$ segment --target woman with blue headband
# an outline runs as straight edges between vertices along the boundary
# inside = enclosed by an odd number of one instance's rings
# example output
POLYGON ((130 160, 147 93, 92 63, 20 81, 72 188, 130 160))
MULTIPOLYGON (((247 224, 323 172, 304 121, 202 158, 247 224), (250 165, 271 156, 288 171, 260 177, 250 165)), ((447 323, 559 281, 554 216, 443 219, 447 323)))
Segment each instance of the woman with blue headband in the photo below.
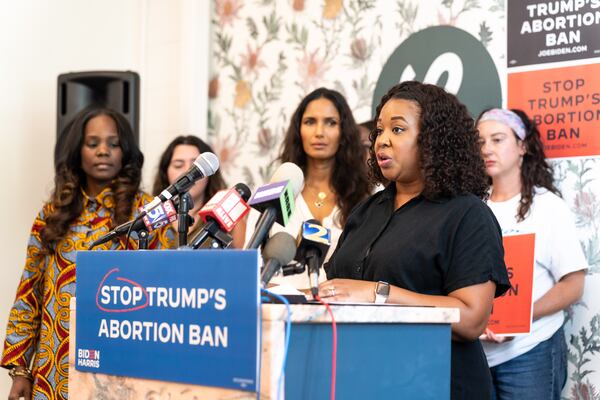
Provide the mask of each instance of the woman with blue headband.
POLYGON ((499 337, 489 330, 482 337, 485 351, 492 374, 496 399, 559 399, 567 376, 566 342, 562 326, 564 322, 564 310, 582 297, 587 262, 577 238, 574 220, 566 203, 560 198, 560 194, 553 182, 552 169, 546 161, 540 135, 534 123, 520 110, 491 109, 483 113, 478 120, 477 125, 486 171, 492 185, 488 205, 494 213, 501 226, 503 233, 535 233, 535 255, 533 297, 533 321, 530 334, 513 337, 499 337))

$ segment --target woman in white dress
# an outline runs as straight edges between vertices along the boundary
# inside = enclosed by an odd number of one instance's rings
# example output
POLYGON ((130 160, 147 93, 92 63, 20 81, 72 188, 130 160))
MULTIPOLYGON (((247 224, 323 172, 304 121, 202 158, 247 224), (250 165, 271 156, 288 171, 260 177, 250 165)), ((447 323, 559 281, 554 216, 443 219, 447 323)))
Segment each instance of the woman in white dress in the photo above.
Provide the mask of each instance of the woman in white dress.
MULTIPOLYGON (((276 224, 270 234, 283 230, 296 237, 303 221, 316 218, 324 227, 331 229, 331 246, 325 260, 332 254, 350 212, 357 204, 369 196, 371 188, 367 174, 367 167, 364 161, 359 131, 351 111, 345 99, 339 92, 324 88, 319 88, 310 93, 300 102, 293 115, 283 143, 278 162, 292 162, 299 166, 304 174, 304 187, 301 193, 296 199, 295 210, 290 220, 285 228, 276 224)), ((309 288, 307 273, 289 276, 273 278, 272 283, 287 283, 299 289, 309 288)), ((253 210, 249 216, 246 232, 246 243, 251 236, 259 214, 253 210)), ((319 281, 325 280, 325 273, 321 267, 319 281)))

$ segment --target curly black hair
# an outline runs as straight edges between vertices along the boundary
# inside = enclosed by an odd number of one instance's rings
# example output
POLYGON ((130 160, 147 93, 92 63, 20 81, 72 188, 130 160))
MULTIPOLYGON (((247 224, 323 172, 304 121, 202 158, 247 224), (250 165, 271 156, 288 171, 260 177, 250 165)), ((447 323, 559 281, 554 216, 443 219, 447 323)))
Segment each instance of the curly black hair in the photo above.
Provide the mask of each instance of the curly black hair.
POLYGON ((53 251, 55 245, 66 233, 69 227, 83 211, 83 194, 81 188, 85 187, 86 181, 86 175, 82 168, 81 150, 84 140, 85 127, 92 118, 102 115, 112 118, 116 123, 122 155, 122 168, 110 185, 113 191, 115 204, 113 222, 115 226, 123 223, 130 219, 135 197, 139 189, 144 158, 137 144, 131 127, 126 118, 114 110, 92 106, 84 109, 77 114, 65 132, 63 137, 58 140, 55 147, 55 186, 50 199, 52 210, 46 218, 46 225, 42 228, 40 235, 43 249, 47 252, 53 251))
MULTIPOLYGON (((416 81, 406 81, 392 87, 382 98, 376 110, 376 120, 378 120, 383 106, 392 99, 402 99, 416 102, 420 109, 418 125, 419 133, 417 140, 421 170, 424 180, 423 196, 429 199, 436 199, 471 193, 482 199, 487 198, 489 185, 485 172, 485 168, 478 142, 478 134, 474 126, 474 122, 467 109, 455 96, 434 85, 421 83, 416 81)), ((371 132, 370 138, 371 142, 369 165, 371 175, 377 182, 386 183, 376 161, 374 145, 377 135, 377 130, 371 132)))
MULTIPOLYGON (((209 152, 214 152, 210 146, 198 137, 194 135, 188 135, 186 136, 179 136, 172 140, 162 154, 160 159, 157 173, 154 181, 152 193, 156 196, 170 184, 168 178, 167 171, 172 159, 175 148, 179 145, 188 145, 195 146, 200 153, 209 152)), ((204 198, 207 202, 218 191, 226 188, 226 183, 219 169, 213 175, 209 176, 207 186, 204 194, 204 198)))
POLYGON ((321 87, 315 90, 304 97, 294 112, 282 146, 282 150, 278 159, 281 162, 291 162, 297 164, 306 174, 307 162, 307 157, 303 147, 300 132, 302 118, 309 103, 320 98, 325 98, 332 102, 340 115, 340 144, 336 154, 331 184, 337 196, 338 206, 341 210, 340 223, 343 227, 351 211, 358 203, 369 196, 371 187, 368 177, 367 170, 362 157, 363 151, 360 141, 360 134, 351 110, 343 96, 337 91, 321 87))
MULTIPOLYGON (((532 204, 535 193, 535 187, 542 187, 555 194, 561 196, 559 189, 554 185, 553 172, 552 168, 546 160, 543 143, 542 144, 540 133, 535 122, 531 120, 525 112, 519 109, 511 109, 522 121, 525 126, 526 135, 524 141, 526 151, 523 157, 520 173, 521 183, 521 197, 519 206, 516 217, 518 221, 523 221, 529 212, 532 204)), ((488 110, 484 110, 478 118, 478 122, 481 117, 488 110)), ((513 132, 516 141, 522 140, 513 132)), ((491 185, 491 177, 489 181, 491 185)))

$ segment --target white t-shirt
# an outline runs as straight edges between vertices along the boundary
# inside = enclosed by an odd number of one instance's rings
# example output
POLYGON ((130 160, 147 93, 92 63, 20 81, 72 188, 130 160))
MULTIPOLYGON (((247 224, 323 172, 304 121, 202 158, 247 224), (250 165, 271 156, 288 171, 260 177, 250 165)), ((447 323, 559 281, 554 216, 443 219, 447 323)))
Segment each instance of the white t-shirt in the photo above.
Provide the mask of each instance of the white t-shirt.
MULTIPOLYGON (((301 194, 296 198, 295 205, 295 209, 285 228, 276 222, 269 233, 269 236, 281 231, 287 232, 295 238, 297 237, 303 222, 314 218, 306 202, 301 194)), ((329 259, 336 247, 342 231, 337 218, 340 211, 337 205, 336 205, 329 216, 325 217, 321 222, 324 227, 330 229, 331 233, 331 245, 325 258, 325 262, 329 259)), ((277 275, 272 278, 270 282, 277 284, 286 283, 298 289, 305 289, 310 287, 308 275, 306 272, 301 274, 287 276, 277 275)), ((245 244, 247 244, 253 233, 257 222, 261 214, 252 208, 248 215, 245 236, 245 244)), ((319 282, 326 281, 326 275, 322 265, 319 272, 319 282)))
MULTIPOLYGON (((518 222, 516 217, 521 196, 520 194, 504 202, 487 202, 497 219, 502 229, 503 235, 514 234, 535 233, 535 259, 533 289, 533 302, 537 301, 564 276, 570 273, 588 268, 587 262, 578 239, 573 217, 566 203, 558 196, 543 188, 537 188, 529 213, 523 221, 518 222)), ((496 366, 523 354, 527 352, 540 343, 550 338, 562 325, 564 321, 564 311, 558 312, 541 318, 533 322, 530 334, 517 336, 513 340, 502 343, 482 342, 490 367, 496 366)))

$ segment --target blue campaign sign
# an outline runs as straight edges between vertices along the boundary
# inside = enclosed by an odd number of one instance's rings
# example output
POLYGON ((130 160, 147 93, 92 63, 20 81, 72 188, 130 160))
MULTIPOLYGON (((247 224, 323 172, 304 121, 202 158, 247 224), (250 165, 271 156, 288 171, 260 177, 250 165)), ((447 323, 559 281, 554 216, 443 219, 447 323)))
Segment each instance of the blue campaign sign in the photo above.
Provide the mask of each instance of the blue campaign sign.
POLYGON ((260 336, 260 313, 258 252, 254 250, 208 250, 186 251, 167 250, 163 251, 80 251, 77 256, 76 370, 255 391, 258 387, 260 336))

